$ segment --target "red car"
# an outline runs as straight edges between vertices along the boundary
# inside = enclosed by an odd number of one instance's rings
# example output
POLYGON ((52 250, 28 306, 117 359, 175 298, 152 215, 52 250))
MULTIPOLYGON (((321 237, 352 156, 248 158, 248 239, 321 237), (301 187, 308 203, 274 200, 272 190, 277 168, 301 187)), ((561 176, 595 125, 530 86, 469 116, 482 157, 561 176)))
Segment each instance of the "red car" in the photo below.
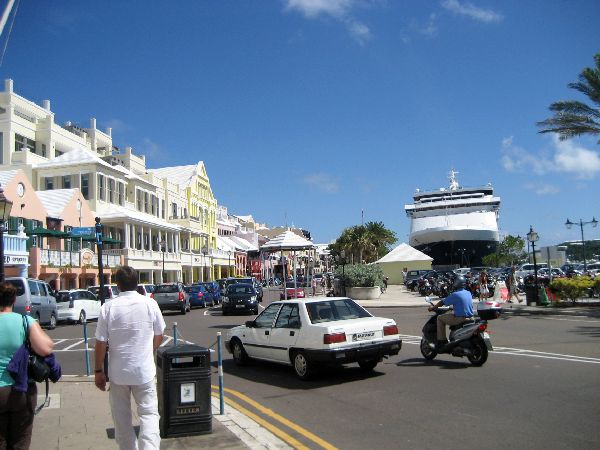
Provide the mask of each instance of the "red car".
MULTIPOLYGON (((298 298, 305 298, 305 292, 299 281, 296 285, 296 289, 294 286, 294 282, 287 282, 286 285, 287 299, 298 298)), ((284 300, 286 298, 283 290, 280 294, 280 300, 284 300)))

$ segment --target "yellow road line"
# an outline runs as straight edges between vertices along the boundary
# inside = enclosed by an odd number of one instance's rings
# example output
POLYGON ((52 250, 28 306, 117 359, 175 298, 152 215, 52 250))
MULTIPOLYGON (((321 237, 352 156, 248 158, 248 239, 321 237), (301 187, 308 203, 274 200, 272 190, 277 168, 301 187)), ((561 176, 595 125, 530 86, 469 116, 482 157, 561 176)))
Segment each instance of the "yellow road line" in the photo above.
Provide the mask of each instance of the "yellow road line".
MULTIPOLYGON (((228 388, 224 388, 225 391, 237 397, 251 405, 266 415, 271 417, 288 427, 327 450, 338 450, 337 448, 309 431, 267 408, 245 395, 237 391, 228 388)), ((212 385, 211 388, 218 389, 218 386, 212 385)), ((227 398, 225 398, 226 402, 227 398)))
MULTIPOLYGON (((309 447, 304 446, 303 444, 293 437, 283 431, 242 406, 236 402, 226 397, 224 400, 226 403, 264 427, 270 431, 288 444, 294 448, 298 450, 310 450, 309 447)), ((216 397, 216 393, 212 395, 216 397)))

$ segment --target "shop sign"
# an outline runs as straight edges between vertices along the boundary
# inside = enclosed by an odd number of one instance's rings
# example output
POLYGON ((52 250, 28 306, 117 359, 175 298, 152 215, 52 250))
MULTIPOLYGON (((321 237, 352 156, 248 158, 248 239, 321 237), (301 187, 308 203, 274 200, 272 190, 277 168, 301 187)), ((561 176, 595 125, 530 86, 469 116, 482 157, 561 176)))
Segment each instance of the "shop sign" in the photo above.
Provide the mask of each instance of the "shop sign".
POLYGON ((28 262, 28 256, 12 255, 4 255, 4 263, 5 265, 14 264, 27 264, 28 262))

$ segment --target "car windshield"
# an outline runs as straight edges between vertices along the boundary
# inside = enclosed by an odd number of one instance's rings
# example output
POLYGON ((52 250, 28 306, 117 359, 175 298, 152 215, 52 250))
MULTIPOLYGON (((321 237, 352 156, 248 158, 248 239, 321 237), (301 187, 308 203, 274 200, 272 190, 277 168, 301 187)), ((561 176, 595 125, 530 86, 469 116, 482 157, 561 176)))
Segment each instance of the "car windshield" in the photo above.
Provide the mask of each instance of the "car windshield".
POLYGON ((251 285, 241 284, 237 284, 233 285, 230 285, 227 291, 228 295, 239 294, 253 294, 254 292, 253 288, 251 285))
POLYGON ((177 285, 160 285, 156 287, 155 293, 175 293, 179 291, 177 285))
POLYGON ((352 300, 348 298, 341 299, 309 303, 306 306, 309 317, 312 323, 319 323, 343 320, 362 318, 371 316, 368 312, 352 300))
MULTIPOLYGON (((286 284, 286 288, 291 288, 292 290, 295 286, 294 282, 287 282, 286 284)), ((298 287, 302 287, 301 286, 300 282, 297 282, 296 286, 298 287)))

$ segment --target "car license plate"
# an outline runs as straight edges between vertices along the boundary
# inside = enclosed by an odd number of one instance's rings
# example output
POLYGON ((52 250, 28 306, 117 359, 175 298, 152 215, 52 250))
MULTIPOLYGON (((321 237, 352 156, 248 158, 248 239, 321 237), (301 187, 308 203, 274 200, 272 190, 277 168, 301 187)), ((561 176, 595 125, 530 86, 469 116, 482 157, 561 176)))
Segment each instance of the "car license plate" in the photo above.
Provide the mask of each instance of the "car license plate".
POLYGON ((374 338, 376 332, 372 331, 370 332, 357 333, 353 335, 353 341, 369 340, 374 338))
POLYGON ((246 306, 244 305, 236 305, 236 308, 243 308, 246 306))

